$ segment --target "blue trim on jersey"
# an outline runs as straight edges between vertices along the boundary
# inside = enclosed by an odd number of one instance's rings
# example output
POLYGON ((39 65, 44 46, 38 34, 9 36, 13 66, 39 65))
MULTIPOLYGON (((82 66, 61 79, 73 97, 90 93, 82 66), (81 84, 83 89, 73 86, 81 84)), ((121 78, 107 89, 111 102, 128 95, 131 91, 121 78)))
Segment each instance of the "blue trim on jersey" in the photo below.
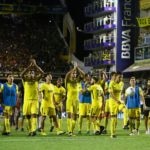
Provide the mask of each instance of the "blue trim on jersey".
MULTIPOLYGON (((82 103, 91 103, 92 99, 91 101, 91 93, 89 91, 85 91, 87 92, 81 93, 79 95, 79 102, 82 103)), ((81 82, 81 85, 82 89, 86 89, 87 87, 86 88, 87 85, 83 82, 81 82)))
POLYGON ((0 114, 3 113, 3 109, 1 105, 0 108, 0 114))
POLYGON ((7 106, 15 106, 16 104, 17 97, 16 90, 16 84, 13 84, 11 87, 7 85, 9 84, 6 83, 3 85, 3 87, 4 85, 2 94, 3 98, 3 104, 7 106))
POLYGON ((135 92, 133 96, 127 96, 127 101, 126 105, 128 109, 137 108, 141 107, 140 106, 140 99, 139 88, 137 85, 135 88, 135 92))

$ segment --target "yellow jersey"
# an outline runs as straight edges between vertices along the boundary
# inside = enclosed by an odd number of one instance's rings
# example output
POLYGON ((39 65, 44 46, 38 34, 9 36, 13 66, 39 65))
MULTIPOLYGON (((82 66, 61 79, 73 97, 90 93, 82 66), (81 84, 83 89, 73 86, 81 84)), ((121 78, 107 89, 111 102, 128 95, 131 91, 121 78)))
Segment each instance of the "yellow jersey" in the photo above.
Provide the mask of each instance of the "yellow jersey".
MULTIPOLYGON (((113 92, 113 93, 117 100, 120 100, 121 96, 122 88, 122 84, 114 82, 115 81, 112 81, 109 86, 109 92, 113 92)), ((112 98, 111 95, 110 93, 110 98, 112 98)))
POLYGON ((99 83, 104 91, 105 88, 105 80, 99 80, 99 83))
POLYGON ((54 87, 54 98, 56 103, 61 103, 63 98, 64 98, 65 95, 66 97, 66 89, 62 86, 59 87, 55 86, 54 87))
POLYGON ((43 93, 43 98, 41 104, 43 107, 50 107, 54 108, 53 98, 54 86, 52 83, 47 84, 49 83, 42 83, 39 90, 41 90, 39 91, 43 93))
POLYGON ((104 93, 102 87, 98 84, 93 84, 95 85, 91 85, 88 89, 91 93, 92 101, 92 105, 96 105, 99 100, 102 100, 102 96, 104 93))
POLYGON ((67 84, 67 88, 66 86, 67 92, 67 100, 70 99, 75 100, 79 100, 79 89, 80 83, 76 81, 69 81, 67 84))
POLYGON ((24 101, 31 100, 37 100, 38 102, 38 81, 25 81, 24 83, 23 81, 24 91, 24 101))

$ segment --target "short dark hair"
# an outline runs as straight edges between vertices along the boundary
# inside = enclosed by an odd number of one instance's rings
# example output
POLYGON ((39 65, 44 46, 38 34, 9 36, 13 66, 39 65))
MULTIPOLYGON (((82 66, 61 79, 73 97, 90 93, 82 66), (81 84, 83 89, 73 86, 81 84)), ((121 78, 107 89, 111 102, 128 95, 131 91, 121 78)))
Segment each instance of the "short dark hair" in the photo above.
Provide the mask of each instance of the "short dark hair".
POLYGON ((44 77, 47 77, 49 75, 53 76, 52 75, 50 72, 48 72, 44 74, 44 77))
POLYGON ((91 77, 96 81, 94 82, 98 82, 99 80, 100 79, 96 76, 91 77))
POLYGON ((63 78, 62 77, 58 77, 57 80, 58 81, 63 81, 63 78))
POLYGON ((115 75, 121 75, 123 74, 119 71, 115 73, 117 74, 115 75))
POLYGON ((86 73, 84 76, 86 77, 91 76, 90 73, 86 73))
POLYGON ((112 71, 114 72, 111 72, 110 76, 113 77, 111 76, 116 75, 116 72, 112 71))
POLYGON ((13 74, 14 73, 10 72, 7 74, 7 78, 9 76, 13 76, 13 74))
POLYGON ((131 80, 132 79, 137 79, 133 76, 129 79, 131 80))

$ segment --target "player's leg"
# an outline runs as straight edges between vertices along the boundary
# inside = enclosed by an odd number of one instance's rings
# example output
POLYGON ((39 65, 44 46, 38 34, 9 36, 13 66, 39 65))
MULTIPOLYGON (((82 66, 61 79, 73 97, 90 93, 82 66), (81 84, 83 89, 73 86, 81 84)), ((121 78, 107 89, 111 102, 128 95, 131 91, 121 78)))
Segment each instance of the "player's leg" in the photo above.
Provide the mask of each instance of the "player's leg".
POLYGON ((78 134, 81 134, 82 129, 82 125, 83 119, 85 115, 85 104, 83 103, 79 103, 79 113, 78 126, 78 134))
POLYGON ((134 130, 135 118, 135 113, 134 109, 128 109, 129 125, 130 129, 130 134, 128 135, 134 135, 133 130, 134 130))
POLYGON ((86 114, 87 122, 87 134, 90 134, 91 120, 90 114, 91 110, 91 104, 90 103, 86 104, 87 107, 86 112, 87 116, 86 114))
POLYGON ((19 122, 20 114, 20 108, 15 107, 15 124, 16 128, 14 129, 18 130, 19 126, 19 122))
POLYGON ((61 104, 59 105, 58 106, 56 110, 56 114, 58 118, 58 122, 59 128, 62 128, 62 105, 61 104))
POLYGON ((148 123, 147 129, 148 127, 148 134, 150 134, 150 111, 149 109, 148 118, 148 122, 147 125, 148 123))
POLYGON ((24 126, 25 116, 23 115, 21 115, 20 125, 21 131, 24 131, 24 126))
POLYGON ((111 138, 115 138, 116 136, 117 119, 118 109, 119 106, 115 101, 110 99, 109 104, 110 109, 111 123, 110 124, 111 128, 110 126, 111 130, 111 138))
POLYGON ((27 123, 26 122, 27 126, 27 129, 29 134, 27 135, 30 136, 31 136, 31 105, 30 101, 26 101, 25 99, 23 106, 23 116, 24 116, 27 123))
POLYGON ((104 115, 105 113, 104 118, 104 129, 103 134, 107 134, 107 130, 108 124, 110 113, 109 103, 109 99, 107 99, 105 103, 105 108, 104 115))
POLYGON ((135 110, 135 114, 136 122, 135 126, 137 134, 139 134, 140 120, 141 115, 141 111, 140 108, 136 108, 135 110))
POLYGON ((61 135, 65 133, 65 132, 60 129, 59 127, 58 120, 56 115, 56 111, 55 108, 50 108, 49 115, 49 117, 53 119, 55 130, 56 128, 57 135, 61 135))
POLYGON ((91 106, 91 122, 93 126, 93 133, 97 135, 99 134, 99 129, 97 129, 97 121, 99 110, 98 111, 98 106, 91 106))
POLYGON ((71 132, 71 122, 72 118, 71 120, 73 108, 72 104, 72 100, 71 99, 67 99, 66 103, 66 107, 67 119, 67 130, 69 135, 71 132))
POLYGON ((79 104, 78 100, 75 100, 73 104, 73 110, 71 124, 71 131, 73 134, 76 124, 76 123, 78 116, 79 104))
POLYGON ((46 117, 47 116, 43 115, 41 117, 41 126, 40 131, 41 129, 41 135, 46 136, 44 135, 48 135, 46 134, 44 128, 45 130, 45 123, 46 117))
POLYGON ((128 117, 128 113, 126 112, 128 112, 126 107, 124 103, 123 103, 119 105, 119 111, 122 112, 123 112, 123 129, 129 129, 128 124, 129 126, 128 117))
POLYGON ((45 128, 45 123, 46 117, 48 114, 49 109, 50 108, 46 107, 41 106, 40 110, 41 116, 41 125, 40 132, 41 130, 41 135, 45 136, 46 134, 44 130, 45 128))
POLYGON ((10 117, 12 112, 12 108, 9 106, 4 106, 4 128, 2 134, 3 135, 9 135, 10 133, 10 117))
POLYGON ((96 121, 97 129, 95 130, 99 131, 99 134, 103 134, 102 133, 104 129, 104 127, 105 126, 101 125, 101 121, 102 121, 104 114, 103 116, 104 112, 102 109, 104 108, 102 108, 103 104, 102 101, 99 101, 98 105, 97 114, 96 113, 97 119, 97 123, 96 121))
POLYGON ((32 134, 30 135, 35 136, 36 135, 37 123, 38 107, 39 105, 38 106, 38 101, 36 100, 32 102, 31 107, 31 130, 32 134))

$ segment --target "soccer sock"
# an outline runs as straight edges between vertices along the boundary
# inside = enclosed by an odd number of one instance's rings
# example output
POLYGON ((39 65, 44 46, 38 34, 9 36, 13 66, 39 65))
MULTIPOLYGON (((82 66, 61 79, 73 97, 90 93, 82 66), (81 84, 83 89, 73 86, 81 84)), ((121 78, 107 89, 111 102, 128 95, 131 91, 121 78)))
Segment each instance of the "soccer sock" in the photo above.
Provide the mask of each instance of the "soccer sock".
POLYGON ((89 118, 87 120, 87 131, 90 131, 91 122, 89 118))
POLYGON ((27 123, 27 129, 30 133, 31 131, 31 119, 25 119, 25 120, 27 123))
POLYGON ((71 118, 67 118, 67 126, 68 132, 71 132, 71 118))
POLYGON ((23 120, 22 116, 19 120, 19 125, 22 130, 23 127, 23 120))
POLYGON ((78 126, 79 124, 78 129, 80 132, 82 128, 82 122, 83 120, 82 116, 79 116, 78 124, 79 122, 78 126))
POLYGON ((71 124, 71 131, 73 132, 75 128, 76 122, 76 120, 72 119, 71 124))
POLYGON ((36 131, 37 123, 37 119, 38 118, 35 117, 31 118, 31 132, 35 132, 36 131))
POLYGON ((100 129, 100 123, 101 121, 100 120, 96 120, 95 122, 96 126, 96 131, 99 131, 100 129))
POLYGON ((7 117, 6 119, 5 117, 4 122, 6 132, 10 132, 10 121, 7 117))
POLYGON ((114 121, 114 136, 116 134, 117 122, 117 118, 115 116, 114 121))
POLYGON ((107 130, 108 122, 108 117, 105 117, 104 121, 105 129, 106 130, 107 130))
POLYGON ((42 116, 39 116, 38 128, 41 128, 42 116))
POLYGON ((115 131, 117 127, 118 120, 116 117, 115 122, 115 131))
POLYGON ((59 111, 57 115, 58 115, 58 125, 60 129, 62 126, 62 120, 61 116, 62 118, 62 113, 59 111))
POLYGON ((62 119, 58 119, 58 123, 60 130, 62 126, 62 119))
POLYGON ((127 125, 128 120, 127 109, 125 107, 123 110, 123 124, 124 126, 127 125))
POLYGON ((140 124, 140 119, 137 119, 136 122, 136 128, 138 131, 140 124))
POLYGON ((60 131, 61 130, 57 127, 55 127, 56 132, 60 131))
POLYGON ((117 119, 116 117, 112 117, 111 120, 111 135, 115 135, 115 132, 117 119))
POLYGON ((54 126, 53 120, 54 119, 50 118, 50 125, 51 127, 54 126))
POLYGON ((149 132, 150 132, 150 118, 148 116, 148 123, 147 127, 149 132))
POLYGON ((130 118, 129 121, 130 128, 131 134, 133 132, 133 128, 134 120, 130 118))
POLYGON ((93 128, 94 134, 96 130, 96 126, 95 121, 92 122, 93 128))

